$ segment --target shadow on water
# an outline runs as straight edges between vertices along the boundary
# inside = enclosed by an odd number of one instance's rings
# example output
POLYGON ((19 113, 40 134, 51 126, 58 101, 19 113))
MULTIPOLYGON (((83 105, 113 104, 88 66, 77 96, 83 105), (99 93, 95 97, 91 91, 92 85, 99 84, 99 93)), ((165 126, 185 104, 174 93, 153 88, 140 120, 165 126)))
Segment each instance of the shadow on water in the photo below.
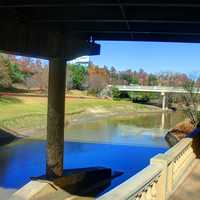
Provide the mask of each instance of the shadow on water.
POLYGON ((68 169, 64 170, 63 175, 62 177, 53 177, 49 178, 44 175, 45 176, 31 178, 31 179, 36 180, 48 180, 52 182, 59 187, 66 191, 67 193, 80 196, 95 197, 104 190, 109 187, 113 179, 117 177, 122 175, 123 173, 118 171, 114 171, 110 168, 102 167, 90 167, 86 168, 82 168, 68 169))
MULTIPOLYGON (((107 187, 103 192, 107 191, 126 180, 149 164, 149 159, 157 153, 164 152, 166 148, 145 147, 121 145, 97 144, 87 143, 69 142, 65 142, 65 156, 64 165, 65 169, 69 169, 93 167, 100 166, 110 168, 115 171, 123 172, 123 175, 119 176, 112 180, 110 186, 107 187)), ((22 140, 0 148, 0 161, 1 165, 0 176, 0 187, 7 188, 19 188, 25 184, 30 181, 30 177, 34 177, 41 176, 45 171, 45 150, 46 142, 37 140, 22 140)))

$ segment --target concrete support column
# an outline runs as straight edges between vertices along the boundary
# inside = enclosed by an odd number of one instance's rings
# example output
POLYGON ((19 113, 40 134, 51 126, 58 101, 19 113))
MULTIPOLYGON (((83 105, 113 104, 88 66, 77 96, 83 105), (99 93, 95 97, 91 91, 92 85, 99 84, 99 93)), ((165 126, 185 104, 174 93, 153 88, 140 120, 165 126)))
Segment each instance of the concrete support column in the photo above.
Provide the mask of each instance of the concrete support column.
POLYGON ((64 128, 65 106, 65 95, 66 73, 66 59, 59 57, 57 58, 51 58, 49 61, 49 75, 48 98, 48 106, 47 129, 47 153, 46 170, 46 174, 48 177, 61 176, 63 172, 63 165, 64 143, 64 128))
POLYGON ((161 120, 161 124, 160 128, 163 129, 165 128, 165 114, 166 113, 162 112, 161 120))
POLYGON ((166 100, 166 96, 164 92, 161 93, 162 97, 162 110, 165 110, 166 100))

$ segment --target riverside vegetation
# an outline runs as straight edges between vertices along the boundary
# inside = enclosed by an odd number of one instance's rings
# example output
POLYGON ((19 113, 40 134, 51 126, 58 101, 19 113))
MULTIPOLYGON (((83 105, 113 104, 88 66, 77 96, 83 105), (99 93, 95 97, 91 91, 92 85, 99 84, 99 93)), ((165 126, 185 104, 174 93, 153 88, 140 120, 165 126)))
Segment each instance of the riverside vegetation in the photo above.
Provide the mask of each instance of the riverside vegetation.
MULTIPOLYGON (((101 96, 103 90, 109 85, 128 85, 132 84, 157 86, 155 85, 172 86, 181 86, 185 83, 192 80, 185 73, 172 73, 172 72, 157 74, 150 74, 141 69, 138 71, 129 70, 121 71, 117 71, 115 67, 101 67, 90 62, 88 66, 77 64, 67 64, 67 83, 66 81, 67 90, 72 90, 87 91, 88 94, 96 96, 101 96)), ((154 112, 160 110, 154 106, 143 105, 147 103, 155 105, 159 105, 160 95, 153 93, 131 92, 125 93, 121 93, 115 88, 112 89, 112 95, 104 95, 107 97, 111 97, 118 101, 97 98, 89 99, 68 99, 66 102, 66 124, 76 120, 77 123, 82 118, 86 118, 90 115, 91 118, 100 117, 106 117, 123 113, 138 112, 154 112)), ((0 54, 0 91, 5 92, 24 92, 39 91, 43 94, 47 94, 48 82, 48 67, 47 63, 39 59, 35 59, 22 57, 17 57, 12 55, 0 54)), ((0 108, 1 112, 0 119, 0 127, 10 128, 20 132, 23 130, 33 130, 31 129, 46 127, 47 115, 47 98, 33 97, 9 97, 4 96, 0 98, 0 108)), ((183 104, 184 99, 190 103, 191 98, 187 98, 183 99, 180 95, 168 94, 168 107, 170 108, 176 107, 179 103, 183 104)), ((198 112, 196 112, 198 103, 192 107, 186 105, 186 110, 193 122, 196 123, 195 118, 198 118, 198 112)), ((195 87, 200 85, 200 77, 194 83, 195 87)), ((195 97, 200 98, 191 93, 192 101, 195 97)))

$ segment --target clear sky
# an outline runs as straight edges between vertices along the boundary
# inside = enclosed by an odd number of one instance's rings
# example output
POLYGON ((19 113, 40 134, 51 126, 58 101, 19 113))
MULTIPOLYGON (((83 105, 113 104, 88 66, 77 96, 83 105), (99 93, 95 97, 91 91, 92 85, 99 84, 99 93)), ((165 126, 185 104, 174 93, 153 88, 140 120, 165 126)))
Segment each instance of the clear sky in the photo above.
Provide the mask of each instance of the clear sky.
POLYGON ((109 67, 114 66, 118 70, 126 70, 128 69, 137 70, 141 68, 148 72, 156 73, 169 71, 178 72, 183 72, 189 74, 200 73, 200 44, 182 43, 146 42, 112 42, 102 41, 97 43, 101 44, 101 56, 91 56, 90 60, 97 64, 101 66, 105 65, 109 67))

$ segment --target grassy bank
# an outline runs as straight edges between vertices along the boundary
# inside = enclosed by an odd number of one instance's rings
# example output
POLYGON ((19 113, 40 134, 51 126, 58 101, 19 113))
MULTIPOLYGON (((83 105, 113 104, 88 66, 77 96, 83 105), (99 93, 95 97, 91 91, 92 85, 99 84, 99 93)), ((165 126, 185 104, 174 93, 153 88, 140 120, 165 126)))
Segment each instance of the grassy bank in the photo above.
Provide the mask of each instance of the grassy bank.
MULTIPOLYGON (((35 97, 0 97, 0 109, 1 113, 0 118, 0 125, 14 130, 16 131, 24 129, 28 129, 41 128, 46 126, 47 102, 47 98, 35 97)), ((129 101, 116 101, 104 99, 66 99, 66 104, 65 108, 66 118, 77 118, 84 117, 84 115, 88 115, 93 116, 99 115, 104 116, 117 113, 134 112, 145 112, 154 111, 159 109, 152 106, 149 106, 133 103, 129 101)))

